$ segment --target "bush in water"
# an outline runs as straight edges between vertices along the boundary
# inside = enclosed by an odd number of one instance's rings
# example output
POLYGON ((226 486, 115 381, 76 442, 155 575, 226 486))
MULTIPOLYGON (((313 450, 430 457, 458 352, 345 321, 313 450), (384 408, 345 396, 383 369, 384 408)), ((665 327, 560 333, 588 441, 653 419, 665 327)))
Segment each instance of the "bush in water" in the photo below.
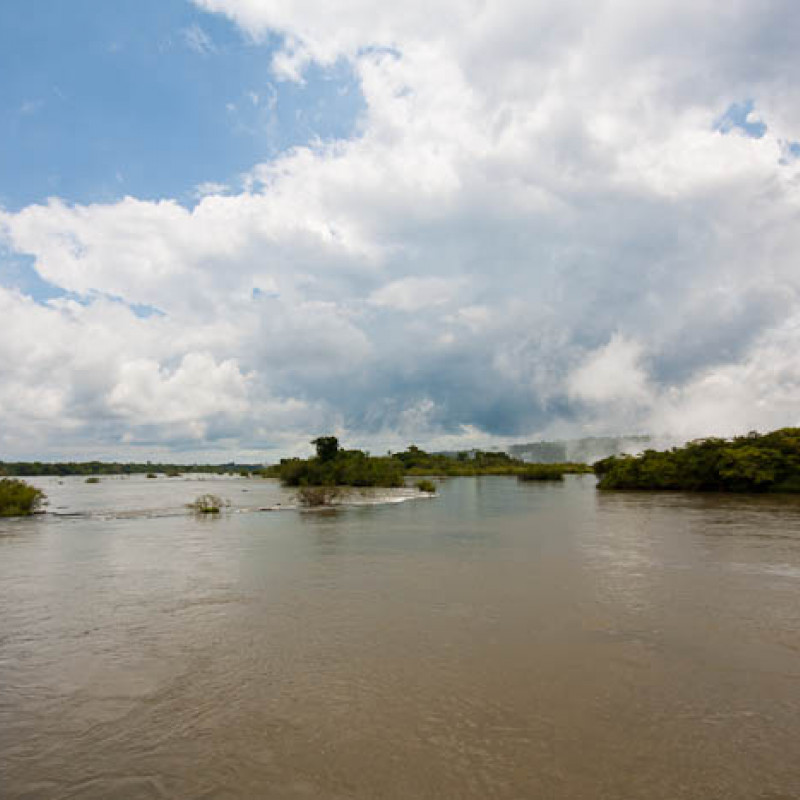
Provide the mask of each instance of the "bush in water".
POLYGON ((19 479, 0 479, 0 516, 28 516, 39 510, 45 498, 44 492, 20 480, 19 479))

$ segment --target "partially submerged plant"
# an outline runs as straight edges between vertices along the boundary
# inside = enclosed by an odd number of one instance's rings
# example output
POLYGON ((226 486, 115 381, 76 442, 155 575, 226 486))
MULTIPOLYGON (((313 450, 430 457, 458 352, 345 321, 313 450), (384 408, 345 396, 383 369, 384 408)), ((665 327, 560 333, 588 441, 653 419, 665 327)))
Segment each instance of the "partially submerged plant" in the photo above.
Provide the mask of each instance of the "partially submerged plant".
POLYGON ((23 516, 28 516, 39 511, 45 499, 44 492, 18 479, 5 478, 0 480, 0 517, 23 516))
POLYGON ((193 503, 189 504, 190 509, 199 514, 219 514, 223 508, 230 505, 230 503, 217 495, 208 493, 198 496, 193 503))
POLYGON ((85 483, 90 484, 96 484, 100 483, 100 478, 98 477, 92 476, 94 477, 88 477, 85 479, 85 483))
POLYGON ((332 486, 301 486, 297 492, 297 500, 300 505, 306 507, 321 507, 334 505, 334 501, 338 499, 341 495, 341 491, 338 487, 332 486))
POLYGON ((431 493, 436 493, 436 488, 435 484, 431 481, 427 479, 419 480, 415 485, 420 492, 431 493))
POLYGON ((152 472, 148 472, 146 476, 148 479, 153 479, 157 478, 157 474, 152 472))

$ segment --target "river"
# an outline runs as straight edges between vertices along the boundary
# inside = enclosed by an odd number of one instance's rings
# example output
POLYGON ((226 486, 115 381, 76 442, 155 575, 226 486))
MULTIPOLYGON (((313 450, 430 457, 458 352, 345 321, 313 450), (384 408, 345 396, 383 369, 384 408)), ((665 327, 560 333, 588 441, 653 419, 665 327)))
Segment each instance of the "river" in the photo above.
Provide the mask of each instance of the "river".
POLYGON ((510 477, 442 480, 436 498, 359 497, 357 505, 329 512, 255 511, 257 507, 291 504, 291 495, 270 480, 235 478, 105 478, 95 486, 77 478, 32 480, 48 492, 50 514, 27 520, 0 520, 0 798, 13 800, 188 798, 213 800, 275 798, 584 800, 786 800, 800 797, 800 498, 596 492, 593 476, 570 476, 563 485, 520 483, 510 477), (183 505, 205 490, 230 498, 232 508, 217 517, 194 517, 183 505))

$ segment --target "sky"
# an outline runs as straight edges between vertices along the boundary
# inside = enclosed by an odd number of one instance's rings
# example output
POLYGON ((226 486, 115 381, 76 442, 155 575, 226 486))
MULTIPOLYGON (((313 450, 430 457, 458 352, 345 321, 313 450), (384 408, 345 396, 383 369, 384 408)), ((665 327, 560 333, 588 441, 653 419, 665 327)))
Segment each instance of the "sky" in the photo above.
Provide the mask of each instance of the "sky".
POLYGON ((800 425, 800 69, 800 6, 793 0, 562 0, 409 0, 401 5, 365 0, 115 0, 5 0, 0 6, 0 459, 106 458, 260 462, 310 451, 309 439, 327 433, 376 453, 416 444, 434 449, 493 447, 538 439, 640 433, 676 440, 800 425))

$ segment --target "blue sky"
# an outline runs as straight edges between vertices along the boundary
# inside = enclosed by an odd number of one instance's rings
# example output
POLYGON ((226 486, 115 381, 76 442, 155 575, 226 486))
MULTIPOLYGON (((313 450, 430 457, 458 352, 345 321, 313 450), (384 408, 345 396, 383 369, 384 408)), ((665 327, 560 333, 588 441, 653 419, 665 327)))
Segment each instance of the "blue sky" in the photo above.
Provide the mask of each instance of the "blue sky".
POLYGON ((173 197, 192 204, 197 186, 209 182, 235 185, 240 174, 289 147, 318 138, 347 137, 363 107, 358 86, 345 62, 335 69, 309 69, 302 84, 277 80, 270 68, 270 56, 281 43, 278 35, 256 43, 224 16, 205 14, 184 0, 69 0, 3 0, 0 13, 0 202, 12 211, 55 195, 79 203, 111 202, 127 194, 147 199, 173 197))
POLYGON ((266 460, 307 451, 312 437, 333 432, 348 444, 380 452, 414 443, 437 449, 496 446, 539 438, 649 432, 669 440, 800 424, 800 90, 796 0, 736 4, 731 13, 691 0, 653 0, 639 5, 603 0, 509 0, 472 4, 456 0, 356 1, 302 0, 3 0, 0 17, 0 457, 151 458, 181 454, 192 460, 266 460))

